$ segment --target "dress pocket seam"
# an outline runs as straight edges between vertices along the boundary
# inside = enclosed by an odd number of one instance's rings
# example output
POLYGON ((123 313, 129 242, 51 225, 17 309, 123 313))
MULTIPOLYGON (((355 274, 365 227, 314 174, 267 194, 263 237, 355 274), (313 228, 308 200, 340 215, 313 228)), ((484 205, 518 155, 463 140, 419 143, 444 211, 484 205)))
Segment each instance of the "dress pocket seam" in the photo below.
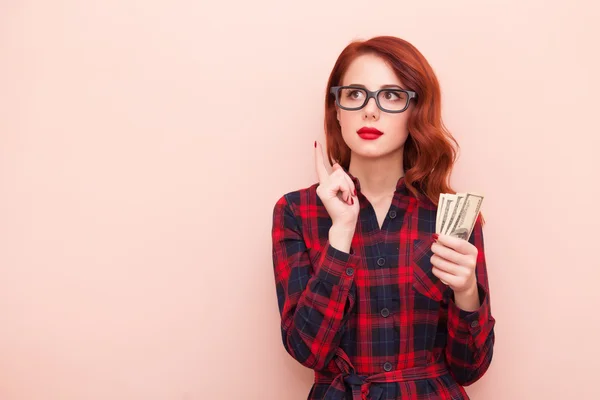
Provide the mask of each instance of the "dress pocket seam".
POLYGON ((423 295, 436 301, 441 301, 448 287, 444 284, 433 274, 432 269, 433 265, 431 264, 430 259, 433 254, 431 250, 432 238, 422 239, 419 238, 412 241, 412 248, 413 254, 411 255, 412 273, 413 277, 412 288, 423 295))

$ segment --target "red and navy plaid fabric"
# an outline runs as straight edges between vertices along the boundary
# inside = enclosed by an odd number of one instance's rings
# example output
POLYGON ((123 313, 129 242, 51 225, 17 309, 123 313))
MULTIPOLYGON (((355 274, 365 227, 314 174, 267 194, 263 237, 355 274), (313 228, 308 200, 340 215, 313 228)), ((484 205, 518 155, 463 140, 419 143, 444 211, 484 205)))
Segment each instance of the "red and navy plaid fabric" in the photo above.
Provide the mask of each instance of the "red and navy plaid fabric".
POLYGON ((437 207, 424 197, 418 200, 407 190, 403 176, 398 181, 392 204, 380 229, 374 209, 360 190, 359 180, 347 172, 355 184, 361 207, 358 221, 349 254, 330 245, 327 235, 332 222, 316 191, 317 185, 282 195, 274 207, 272 232, 274 273, 280 314, 283 345, 291 356, 303 365, 314 370, 315 380, 307 398, 313 400, 370 399, 374 400, 469 399, 463 387, 477 381, 485 372, 492 361, 495 320, 491 314, 482 227, 478 218, 469 241, 478 248, 476 273, 481 304, 478 310, 469 312, 459 309, 454 302, 452 290, 432 274, 431 252, 437 207))

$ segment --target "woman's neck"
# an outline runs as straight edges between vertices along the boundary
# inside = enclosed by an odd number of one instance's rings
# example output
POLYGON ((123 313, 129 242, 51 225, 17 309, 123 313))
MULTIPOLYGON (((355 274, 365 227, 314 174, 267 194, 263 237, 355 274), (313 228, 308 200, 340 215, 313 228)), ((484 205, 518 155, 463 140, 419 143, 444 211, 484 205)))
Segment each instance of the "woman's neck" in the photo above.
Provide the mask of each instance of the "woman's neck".
POLYGON ((361 191, 375 199, 387 196, 394 193, 399 179, 404 176, 403 163, 403 148, 399 151, 382 157, 374 158, 369 158, 358 156, 352 152, 349 168, 349 172, 359 180, 361 191))

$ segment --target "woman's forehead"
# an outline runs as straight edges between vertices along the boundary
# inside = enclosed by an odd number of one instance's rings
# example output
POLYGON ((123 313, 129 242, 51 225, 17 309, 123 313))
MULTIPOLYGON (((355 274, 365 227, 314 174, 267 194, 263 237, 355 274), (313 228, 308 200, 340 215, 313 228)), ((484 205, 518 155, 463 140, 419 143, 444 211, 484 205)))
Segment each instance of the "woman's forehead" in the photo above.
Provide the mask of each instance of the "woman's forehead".
POLYGON ((342 81, 343 86, 353 84, 363 85, 367 88, 373 90, 379 89, 386 85, 393 85, 402 86, 402 82, 396 75, 394 71, 382 58, 372 55, 362 55, 353 60, 344 74, 342 81))

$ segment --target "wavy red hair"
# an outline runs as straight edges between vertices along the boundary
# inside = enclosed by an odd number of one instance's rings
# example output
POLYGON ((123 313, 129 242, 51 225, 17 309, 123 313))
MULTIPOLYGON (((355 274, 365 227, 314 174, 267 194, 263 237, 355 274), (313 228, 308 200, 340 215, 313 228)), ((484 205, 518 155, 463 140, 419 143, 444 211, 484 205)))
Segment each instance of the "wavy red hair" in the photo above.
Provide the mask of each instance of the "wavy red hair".
MULTIPOLYGON (((330 87, 340 85, 344 74, 353 60, 363 54, 373 54, 383 59, 392 69, 408 90, 417 92, 417 99, 413 99, 411 106, 415 108, 408 120, 408 129, 409 135, 404 146, 403 164, 407 189, 420 200, 424 196, 437 206, 440 193, 456 193, 448 183, 460 146, 452 135, 444 125, 441 112, 441 93, 438 80, 432 68, 426 59, 412 44, 400 38, 391 36, 378 36, 367 40, 357 40, 350 43, 340 54, 330 74, 325 92, 325 130, 327 154, 331 164, 338 163, 347 170, 349 168, 351 151, 342 138, 341 129, 336 117, 335 98, 329 91, 330 87)), ((479 215, 483 224, 483 216, 479 215)))

